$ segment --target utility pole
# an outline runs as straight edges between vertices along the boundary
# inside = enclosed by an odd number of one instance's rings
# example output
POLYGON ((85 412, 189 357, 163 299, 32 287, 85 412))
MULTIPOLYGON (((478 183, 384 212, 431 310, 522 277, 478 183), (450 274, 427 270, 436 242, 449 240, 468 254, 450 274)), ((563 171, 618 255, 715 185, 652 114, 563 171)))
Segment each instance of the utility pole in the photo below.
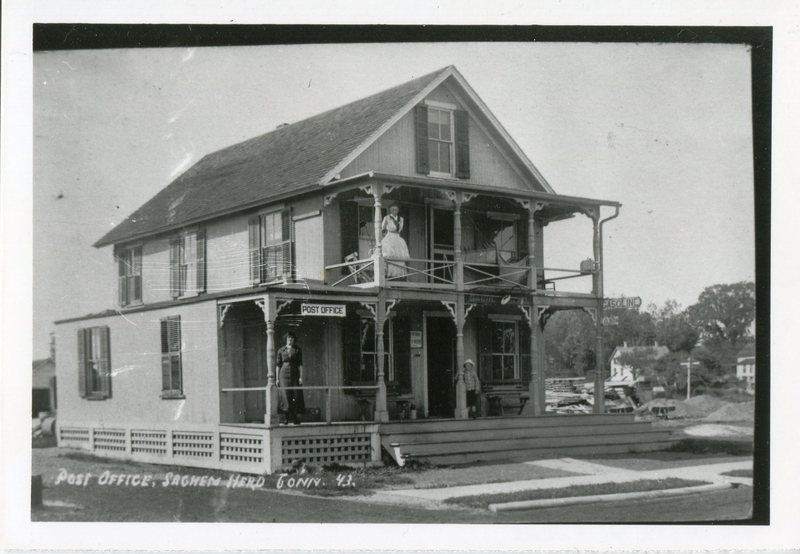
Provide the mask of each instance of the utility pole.
POLYGON ((699 365, 699 362, 693 361, 691 356, 689 356, 687 362, 680 363, 681 366, 685 366, 687 369, 687 385, 686 400, 689 400, 691 397, 691 372, 692 366, 696 364, 699 365))

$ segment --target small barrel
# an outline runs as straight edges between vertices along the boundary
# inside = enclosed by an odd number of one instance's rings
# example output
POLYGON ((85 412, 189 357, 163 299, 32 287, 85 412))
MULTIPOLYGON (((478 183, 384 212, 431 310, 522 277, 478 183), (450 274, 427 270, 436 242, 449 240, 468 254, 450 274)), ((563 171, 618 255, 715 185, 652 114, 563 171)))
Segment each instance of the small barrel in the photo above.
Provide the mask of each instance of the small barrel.
POLYGON ((55 430, 56 418, 51 416, 42 420, 41 425, 41 431, 44 436, 52 436, 55 434, 55 430))

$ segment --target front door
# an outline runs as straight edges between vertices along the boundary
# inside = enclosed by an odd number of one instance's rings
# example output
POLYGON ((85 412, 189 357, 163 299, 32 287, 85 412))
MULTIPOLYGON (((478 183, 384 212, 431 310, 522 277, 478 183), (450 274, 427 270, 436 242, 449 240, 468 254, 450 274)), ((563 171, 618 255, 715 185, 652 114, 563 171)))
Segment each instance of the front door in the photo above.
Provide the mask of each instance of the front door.
MULTIPOLYGON (((243 353, 244 387, 265 387, 267 383, 267 375, 265 354, 266 346, 265 323, 257 320, 246 322, 243 327, 243 353)), ((245 422, 263 422, 265 414, 265 391, 247 391, 245 395, 245 422)))
POLYGON ((454 397, 455 393, 453 384, 454 378, 455 354, 455 333, 453 321, 450 317, 426 317, 426 355, 428 402, 428 417, 454 417, 454 397))

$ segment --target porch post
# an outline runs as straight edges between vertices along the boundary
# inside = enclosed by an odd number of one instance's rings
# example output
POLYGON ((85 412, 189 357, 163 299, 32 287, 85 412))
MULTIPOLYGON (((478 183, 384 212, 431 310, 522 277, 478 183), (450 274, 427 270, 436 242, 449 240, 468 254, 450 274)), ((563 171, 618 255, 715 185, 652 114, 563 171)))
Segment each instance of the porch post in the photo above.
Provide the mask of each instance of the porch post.
POLYGON ((528 271, 528 287, 535 292, 538 286, 538 280, 535 256, 536 239, 535 234, 535 224, 534 217, 536 209, 536 203, 532 201, 528 208, 528 271))
POLYGON ((464 381, 464 363, 465 359, 464 348, 464 338, 463 329, 465 321, 464 295, 458 293, 456 301, 455 325, 456 327, 456 363, 457 367, 456 394, 456 399, 455 418, 460 419, 465 419, 469 417, 466 398, 466 385, 464 381))
POLYGON ((530 343, 531 347, 530 364, 529 399, 531 403, 534 416, 539 416, 545 414, 545 371, 543 351, 543 332, 540 320, 538 316, 538 307, 534 296, 532 297, 531 308, 531 316, 529 324, 530 328, 530 343))
POLYGON ((271 295, 267 295, 264 299, 264 307, 266 327, 266 351, 268 379, 265 400, 266 404, 265 425, 273 425, 279 423, 278 410, 278 394, 276 378, 276 369, 275 364, 276 360, 275 337, 274 323, 276 314, 275 298, 271 295))
POLYGON ((604 406, 604 378, 603 329, 602 325, 603 313, 603 286, 600 262, 602 254, 599 222, 600 218, 600 210, 599 206, 592 212, 593 230, 593 250, 595 265, 593 277, 593 291, 597 300, 595 323, 596 329, 596 348, 595 352, 596 362, 596 371, 594 387, 594 402, 593 413, 600 414, 605 413, 604 406))
POLYGON ((375 413, 374 417, 375 421, 382 422, 388 421, 387 394, 385 379, 385 371, 384 324, 386 319, 385 298, 382 292, 378 296, 378 301, 376 305, 375 324, 376 337, 377 367, 377 381, 378 389, 376 395, 375 413))
MULTIPOLYGON (((462 250, 462 236, 461 213, 461 207, 463 200, 463 193, 459 191, 455 193, 453 221, 454 233, 453 237, 455 270, 454 273, 454 281, 456 290, 460 291, 464 290, 464 280, 462 250)), ((462 299, 462 308, 463 306, 463 297, 462 299)))
POLYGON ((375 286, 384 286, 384 261, 382 249, 382 206, 381 199, 383 192, 383 185, 375 182, 371 187, 374 200, 374 233, 376 242, 374 256, 374 282, 375 286))

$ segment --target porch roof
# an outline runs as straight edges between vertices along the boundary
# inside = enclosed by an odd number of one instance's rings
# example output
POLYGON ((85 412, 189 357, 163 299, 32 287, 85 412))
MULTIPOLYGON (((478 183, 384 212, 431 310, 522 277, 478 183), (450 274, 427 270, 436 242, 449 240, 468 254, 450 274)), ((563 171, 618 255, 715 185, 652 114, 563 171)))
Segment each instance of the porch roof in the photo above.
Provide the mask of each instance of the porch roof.
POLYGON ((371 182, 378 182, 390 185, 396 185, 430 189, 448 190, 521 200, 538 201, 546 204, 540 215, 546 219, 557 219, 581 212, 585 209, 606 206, 618 208, 623 205, 619 202, 615 201, 542 192, 501 188, 483 184, 469 184, 457 179, 439 178, 420 176, 416 177, 382 173, 371 171, 332 182, 328 187, 332 192, 337 189, 345 190, 362 186, 371 182))

